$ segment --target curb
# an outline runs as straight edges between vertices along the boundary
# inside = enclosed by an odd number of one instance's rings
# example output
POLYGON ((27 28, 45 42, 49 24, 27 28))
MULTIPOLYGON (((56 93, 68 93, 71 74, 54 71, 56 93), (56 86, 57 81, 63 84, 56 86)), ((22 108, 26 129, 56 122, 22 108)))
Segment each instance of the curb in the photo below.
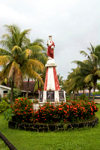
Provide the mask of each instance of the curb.
POLYGON ((20 123, 12 121, 10 121, 8 122, 8 126, 9 128, 18 129, 32 131, 41 132, 56 131, 65 131, 69 129, 79 128, 88 127, 93 127, 98 124, 98 120, 100 119, 96 118, 95 119, 91 121, 87 121, 78 123, 71 123, 67 124, 61 123, 50 124, 36 123, 20 123))

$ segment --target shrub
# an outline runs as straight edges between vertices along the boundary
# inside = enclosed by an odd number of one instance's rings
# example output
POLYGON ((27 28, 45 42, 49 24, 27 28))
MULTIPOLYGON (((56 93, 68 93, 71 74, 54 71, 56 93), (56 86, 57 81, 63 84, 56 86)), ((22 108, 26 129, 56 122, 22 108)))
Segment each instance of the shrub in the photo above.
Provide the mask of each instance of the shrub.
POLYGON ((88 96, 87 98, 86 94, 83 94, 79 96, 79 99, 82 100, 88 100, 88 96))
POLYGON ((7 102, 8 104, 9 102, 9 98, 6 96, 2 97, 1 100, 2 102, 3 100, 7 102))
POLYGON ((76 122, 84 120, 92 119, 95 115, 95 113, 98 109, 95 104, 94 102, 87 102, 81 101, 80 103, 72 101, 70 105, 66 104, 68 103, 64 103, 61 105, 56 105, 58 106, 51 105, 48 103, 41 107, 40 108, 37 112, 34 113, 34 122, 45 123, 50 123, 67 122, 76 122))
MULTIPOLYGON (((13 99, 15 99, 19 97, 21 97, 21 93, 20 89, 14 88, 13 93, 13 99)), ((8 97, 10 100, 11 96, 11 91, 9 91, 8 93, 8 97)))
POLYGON ((0 113, 4 111, 8 108, 9 108, 9 106, 7 102, 3 100, 0 102, 0 113))
POLYGON ((14 103, 15 104, 11 105, 12 111, 14 115, 13 118, 15 121, 22 122, 31 122, 32 121, 33 111, 33 103, 29 100, 27 98, 21 97, 22 98, 17 98, 14 103))
POLYGON ((93 96, 100 95, 100 91, 96 92, 93 92, 93 96))
POLYGON ((33 103, 29 100, 25 98, 19 98, 15 100, 15 103, 11 106, 12 110, 12 112, 14 115, 13 117, 12 115, 12 120, 18 122, 25 122, 32 123, 30 122, 37 123, 63 123, 72 122, 70 123, 77 122, 92 119, 95 117, 95 112, 99 111, 98 110, 98 109, 93 101, 92 102, 84 101, 79 101, 81 102, 75 101, 69 101, 66 103, 57 104, 53 103, 52 104, 48 103, 42 106, 40 106, 38 111, 33 111, 33 103))
POLYGON ((4 113, 4 118, 8 121, 9 121, 13 118, 11 117, 14 116, 14 113, 13 113, 11 108, 7 109, 4 113))

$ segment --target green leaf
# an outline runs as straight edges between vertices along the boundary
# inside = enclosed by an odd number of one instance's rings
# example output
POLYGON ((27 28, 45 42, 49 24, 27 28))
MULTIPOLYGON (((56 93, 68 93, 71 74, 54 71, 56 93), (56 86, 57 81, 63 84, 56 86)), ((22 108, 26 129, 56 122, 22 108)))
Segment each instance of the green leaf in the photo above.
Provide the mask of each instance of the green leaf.
POLYGON ((86 76, 84 80, 86 83, 90 82, 92 80, 93 76, 93 74, 90 74, 86 76))

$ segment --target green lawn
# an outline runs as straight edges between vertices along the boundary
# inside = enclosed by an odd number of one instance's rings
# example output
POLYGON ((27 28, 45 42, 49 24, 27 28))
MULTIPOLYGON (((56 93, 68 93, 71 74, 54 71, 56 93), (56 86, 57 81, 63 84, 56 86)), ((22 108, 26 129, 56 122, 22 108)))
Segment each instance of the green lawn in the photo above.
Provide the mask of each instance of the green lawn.
POLYGON ((1 138, 0 139, 0 150, 9 150, 9 149, 5 144, 1 138))
MULTIPOLYGON (((21 130, 9 129, 7 126, 7 122, 4 118, 2 113, 0 116, 0 130, 10 141, 18 150, 100 150, 100 125, 99 123, 96 127, 92 128, 77 129, 64 132, 55 132, 41 133, 26 131, 21 130)), ((97 116, 99 119, 100 121, 100 110, 99 111, 97 114, 97 116)), ((100 104, 99 106, 98 104, 99 110, 100 108, 100 104)), ((4 149, 3 147, 3 150, 6 150, 6 148, 4 149)))

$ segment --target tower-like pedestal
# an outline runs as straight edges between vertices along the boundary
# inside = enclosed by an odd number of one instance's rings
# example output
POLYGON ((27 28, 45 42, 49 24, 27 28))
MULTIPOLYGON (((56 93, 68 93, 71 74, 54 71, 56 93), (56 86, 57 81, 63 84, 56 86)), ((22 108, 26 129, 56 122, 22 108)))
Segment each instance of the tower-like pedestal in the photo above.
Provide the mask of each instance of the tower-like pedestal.
POLYGON ((60 88, 58 78, 56 71, 56 64, 54 58, 54 54, 53 49, 54 51, 54 46, 55 46, 53 41, 52 40, 50 41, 49 39, 48 46, 48 50, 47 54, 48 56, 48 60, 45 66, 46 68, 46 74, 44 87, 44 91, 40 91, 39 98, 40 102, 44 102, 42 103, 49 102, 57 102, 66 101, 65 95, 65 91, 61 91, 60 88))

